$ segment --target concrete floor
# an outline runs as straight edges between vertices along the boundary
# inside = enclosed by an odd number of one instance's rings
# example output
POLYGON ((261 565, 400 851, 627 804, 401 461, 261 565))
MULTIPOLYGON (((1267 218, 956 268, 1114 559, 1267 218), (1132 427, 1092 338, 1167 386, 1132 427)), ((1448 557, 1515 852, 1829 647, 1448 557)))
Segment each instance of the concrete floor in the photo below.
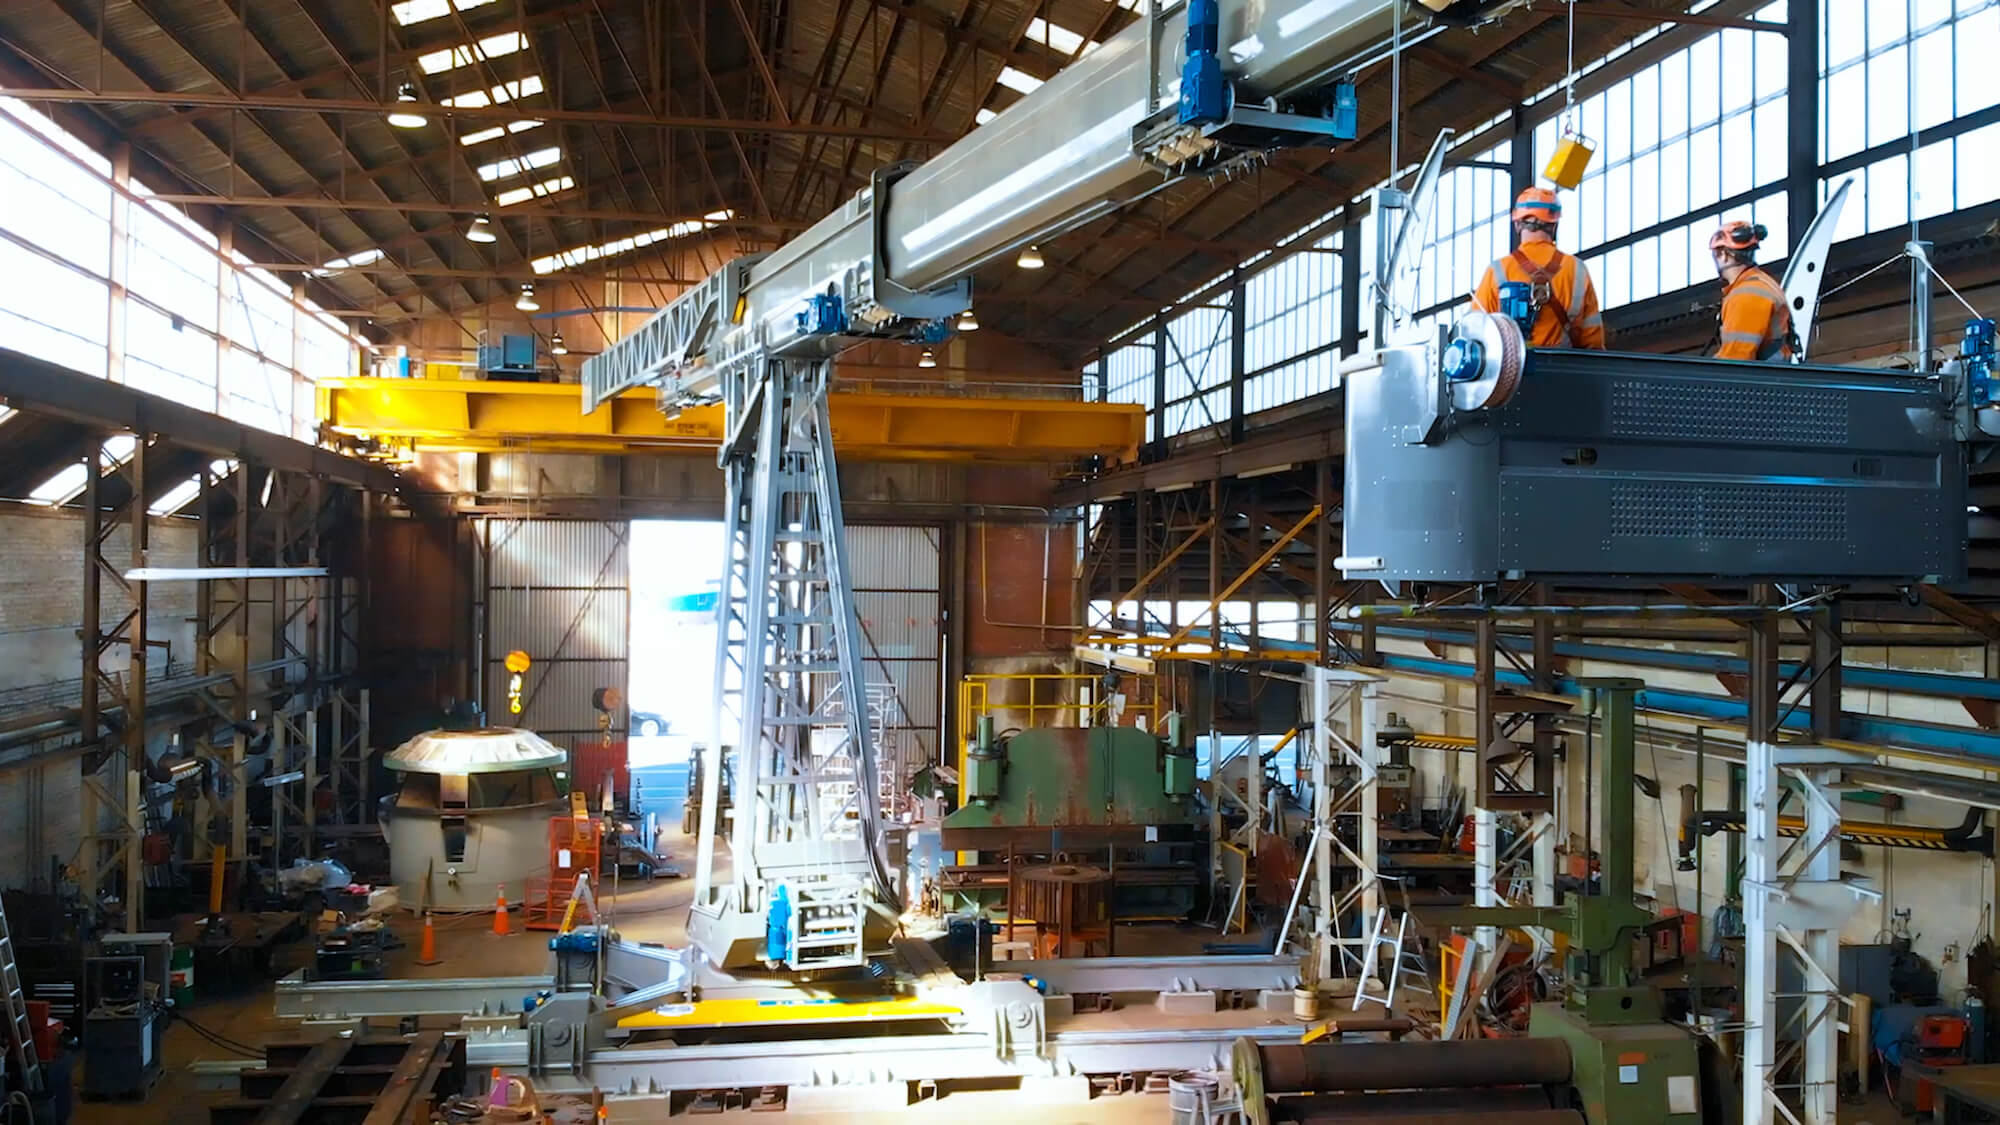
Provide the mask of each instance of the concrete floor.
MULTIPOLYGON (((1165 1096, 1139 1095, 1068 1104, 1017 1091, 954 1094, 941 1101, 906 1107, 875 1106, 817 1112, 795 1107, 778 1119, 803 1125, 870 1120, 951 1121, 977 1125, 1017 1125, 1024 1107, 1031 1103, 1038 1125, 1165 1121, 1167 1113, 1165 1096)), ((413 915, 396 915, 390 925, 406 945, 387 954, 390 978, 527 975, 548 971, 547 933, 524 931, 516 910, 508 936, 491 933, 492 914, 437 918, 434 924, 441 963, 427 967, 415 964, 422 923, 413 915)), ((132 1125, 133 1121, 205 1124, 209 1105, 232 1095, 200 1089, 187 1067, 194 1062, 241 1058, 178 1022, 167 1031, 162 1078, 144 1102, 75 1103, 75 1125, 132 1125)), ((607 916, 625 936, 636 941, 682 944, 692 892, 691 878, 605 888, 603 903, 607 916)), ((269 986, 230 996, 203 995, 184 1013, 189 1021, 222 1037, 251 1046, 297 1034, 294 1024, 274 1018, 269 986)), ((1197 950, 1204 932, 1160 927, 1120 935, 1122 953, 1179 953, 1197 950)), ((662 1100, 612 1102, 610 1119, 615 1122, 657 1121, 669 1116, 662 1100)), ((311 943, 299 941, 277 948, 273 971, 282 976, 303 967, 310 958, 311 943)), ((774 1120, 770 1114, 734 1111, 698 1120, 774 1120)), ((668 842, 674 856, 691 856, 693 849, 684 840, 668 842)), ((582 1122, 581 1106, 564 1115, 582 1122)))
MULTIPOLYGON (((815 1111, 796 1105, 781 1116, 737 1111, 696 1120, 783 1122, 806 1125, 883 1120, 991 1125, 1020 1125, 1025 1113, 1038 1125, 1133 1125, 1168 1121, 1165 1095, 1126 1095, 1082 1101, 1067 1090, 1045 1094, 1034 1091, 959 1093, 913 1106, 873 1106, 815 1111)), ((547 934, 523 931, 516 911, 510 936, 492 934, 490 913, 437 919, 436 933, 442 963, 428 967, 414 964, 422 925, 413 915, 396 916, 391 925, 407 946, 389 953, 389 975, 402 978, 526 975, 547 971, 547 934)), ((175 1025, 167 1033, 164 1074, 144 1103, 76 1103, 75 1125, 131 1125, 135 1122, 207 1123, 209 1105, 230 1095, 200 1090, 187 1067, 193 1062, 241 1057, 214 1045, 187 1026, 175 1025)), ((678 944, 685 940, 685 919, 692 892, 691 878, 605 889, 605 912, 624 935, 634 940, 678 944)), ((260 987, 232 997, 203 997, 185 1013, 193 1024, 250 1046, 296 1034, 294 1026, 273 1017, 270 988, 260 987)), ((1210 934, 1171 927, 1135 927, 1120 934, 1120 955, 1185 953, 1210 934)), ((1904 1120, 1879 1090, 1866 1102, 1841 1108, 1838 1121, 1855 1125, 1900 1125, 1904 1120)), ((669 1116, 664 1101, 645 1099, 610 1103, 611 1122, 657 1122, 669 1116)), ((274 966, 280 975, 302 967, 310 955, 311 943, 300 941, 279 948, 274 966)), ((582 1125, 589 1120, 587 1106, 569 1102, 557 1119, 582 1125)), ((670 848, 675 855, 691 855, 692 848, 670 848)))

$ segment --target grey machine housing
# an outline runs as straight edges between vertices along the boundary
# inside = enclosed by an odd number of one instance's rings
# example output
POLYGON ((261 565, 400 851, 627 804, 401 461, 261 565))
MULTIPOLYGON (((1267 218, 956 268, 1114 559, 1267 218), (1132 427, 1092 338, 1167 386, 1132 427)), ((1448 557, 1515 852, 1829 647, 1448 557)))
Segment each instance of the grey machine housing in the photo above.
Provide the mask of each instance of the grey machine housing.
POLYGON ((1341 570, 1351 579, 1409 582, 1484 583, 1525 578, 1612 584, 1626 580, 1746 579, 1827 583, 1949 581, 1963 578, 1967 562, 1966 452, 1955 434, 1949 390, 1937 377, 1851 368, 1785 365, 1563 349, 1526 349, 1511 399, 1479 410, 1457 409, 1440 361, 1452 334, 1430 330, 1351 366, 1346 379, 1346 459, 1341 570))

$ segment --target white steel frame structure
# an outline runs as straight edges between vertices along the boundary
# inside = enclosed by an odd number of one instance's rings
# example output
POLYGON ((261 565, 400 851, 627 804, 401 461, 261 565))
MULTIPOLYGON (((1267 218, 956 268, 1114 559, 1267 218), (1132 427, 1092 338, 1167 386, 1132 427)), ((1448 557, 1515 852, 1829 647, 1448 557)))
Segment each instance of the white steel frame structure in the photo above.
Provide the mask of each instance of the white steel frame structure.
POLYGON ((1839 865, 1840 812, 1837 797, 1826 788, 1839 780, 1841 764, 1857 759, 1847 752, 1816 747, 1782 746, 1754 739, 1746 744, 1744 923, 1745 958, 1742 1113, 1744 1125, 1771 1125, 1780 1118, 1794 1125, 1831 1125, 1836 1120, 1839 1017, 1838 956, 1840 927, 1858 908, 1882 896, 1862 881, 1842 878, 1839 865), (1778 1024, 1779 959, 1788 952, 1801 960, 1804 991, 1794 1025, 1778 1024), (1785 781, 1793 782, 1806 797, 1805 832, 1789 842, 1778 833, 1778 803, 1785 781), (1797 1041, 1800 1063, 1797 1082, 1779 1082, 1779 1042, 1786 1039, 1797 1041), (1795 1114, 1781 1095, 1796 1093, 1801 1107, 1795 1114))
POLYGON ((1381 907, 1378 830, 1379 700, 1383 677, 1344 667, 1309 667, 1310 735, 1303 764, 1311 783, 1312 835, 1307 869, 1311 892, 1299 925, 1310 937, 1317 979, 1322 981, 1360 961, 1369 942, 1365 931, 1349 938, 1340 934, 1342 918, 1376 919, 1381 907), (1359 826, 1354 847, 1341 840, 1335 829, 1338 816, 1358 815, 1359 826), (1354 866, 1358 874, 1354 885, 1336 895, 1333 874, 1336 863, 1354 866), (1333 777, 1336 765, 1353 768, 1353 781, 1343 784, 1333 777))
POLYGON ((721 455, 726 476, 724 588, 718 600, 714 691, 717 734, 706 751, 691 937, 726 967, 763 959, 768 908, 781 886, 792 906, 792 934, 784 964, 796 970, 858 964, 864 960, 862 929, 871 901, 886 901, 893 885, 882 828, 860 655, 826 397, 832 364, 827 360, 771 358, 750 377, 724 380, 730 433, 721 455), (716 885, 713 840, 725 752, 735 781, 731 876, 726 885, 716 885), (835 792, 859 803, 860 834, 845 830, 849 803, 835 792))

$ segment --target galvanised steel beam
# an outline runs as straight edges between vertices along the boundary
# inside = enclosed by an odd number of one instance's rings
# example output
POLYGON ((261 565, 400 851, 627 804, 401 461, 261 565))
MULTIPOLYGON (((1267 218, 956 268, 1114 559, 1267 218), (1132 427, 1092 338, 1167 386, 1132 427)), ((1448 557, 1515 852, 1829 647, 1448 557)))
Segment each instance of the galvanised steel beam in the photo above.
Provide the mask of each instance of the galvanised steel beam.
MULTIPOLYGON (((581 1077, 537 1075, 537 1087, 554 1090, 596 1088, 629 1094, 740 1088, 747 1085, 804 1088, 896 1085, 895 1097, 908 1097, 902 1084, 926 1081, 1100 1075, 1192 1069, 1226 1069, 1234 1042, 1243 1037, 1264 1045, 1296 1041, 1298 1028, 1259 1021, 1235 1027, 1126 1029, 1115 1031, 1073 1031, 1050 1034, 1041 1054, 1000 1055, 985 1035, 890 1036, 846 1039, 702 1044, 649 1049, 638 1047, 590 1052, 581 1077)), ((501 1061, 507 1049, 499 1045, 481 1060, 514 1070, 527 1065, 525 1043, 512 1050, 519 1060, 501 1061)))
POLYGON ((489 1015, 520 1012, 523 998, 554 987, 552 976, 533 976, 343 981, 308 981, 302 969, 277 980, 274 987, 274 1014, 281 1019, 318 1020, 376 1017, 489 1015))

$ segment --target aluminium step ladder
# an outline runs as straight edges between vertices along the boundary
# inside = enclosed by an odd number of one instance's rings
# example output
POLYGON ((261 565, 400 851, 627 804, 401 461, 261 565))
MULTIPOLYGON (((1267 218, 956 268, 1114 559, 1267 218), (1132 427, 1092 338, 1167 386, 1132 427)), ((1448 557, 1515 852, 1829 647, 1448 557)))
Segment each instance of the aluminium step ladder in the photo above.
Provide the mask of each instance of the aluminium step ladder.
POLYGON ((11 1054, 16 1063, 23 1087, 33 1095, 43 1090, 42 1076, 27 1011, 27 1003, 18 969, 16 954, 3 904, 0 904, 0 1015, 4 1015, 11 1040, 11 1054))

